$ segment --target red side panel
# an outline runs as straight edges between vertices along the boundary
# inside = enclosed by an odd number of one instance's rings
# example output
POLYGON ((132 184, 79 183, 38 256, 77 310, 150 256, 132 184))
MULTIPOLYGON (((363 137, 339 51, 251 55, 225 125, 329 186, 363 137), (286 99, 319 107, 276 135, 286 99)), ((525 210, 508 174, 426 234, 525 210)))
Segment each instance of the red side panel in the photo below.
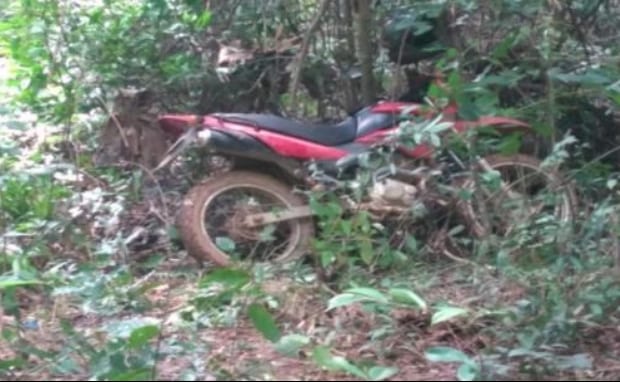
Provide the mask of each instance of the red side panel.
POLYGON ((421 105, 413 103, 399 102, 387 101, 389 102, 382 102, 372 107, 371 111, 374 113, 388 113, 401 114, 405 109, 409 108, 413 108, 412 113, 413 113, 421 108, 421 105))
POLYGON ((260 130, 254 134, 249 134, 260 140, 280 155, 302 159, 312 159, 335 160, 344 157, 349 152, 333 147, 325 146, 314 143, 264 130, 260 130))
POLYGON ((355 143, 368 144, 374 144, 380 142, 395 131, 398 127, 394 127, 394 128, 379 130, 374 131, 369 134, 359 137, 355 141, 355 143))

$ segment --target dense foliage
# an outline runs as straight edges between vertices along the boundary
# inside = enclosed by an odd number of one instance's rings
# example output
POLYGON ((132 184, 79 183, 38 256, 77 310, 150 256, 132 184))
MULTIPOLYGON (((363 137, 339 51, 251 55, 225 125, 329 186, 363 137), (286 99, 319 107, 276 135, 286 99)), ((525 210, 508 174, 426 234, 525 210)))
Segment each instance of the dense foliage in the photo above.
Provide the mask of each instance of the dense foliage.
MULTIPOLYGON (((288 359, 311 359, 316 368, 293 368, 294 378, 315 379, 325 370, 374 380, 446 373, 441 363, 450 363, 449 377, 464 380, 496 378, 619 378, 620 252, 618 205, 620 101, 619 32, 620 3, 616 0, 452 1, 288 0, 217 1, 173 0, 123 1, 4 0, 0 12, 0 133, 0 373, 3 380, 54 378, 105 380, 182 379, 188 380, 287 377, 288 369, 263 361, 226 358, 226 347, 256 346, 258 339, 240 324, 248 319, 269 343, 257 354, 288 359), (299 263, 291 268, 199 269, 178 242, 172 218, 180 196, 204 174, 200 158, 188 157, 183 170, 162 178, 154 176, 139 158, 156 151, 147 143, 127 155, 114 149, 122 140, 110 118, 115 113, 136 116, 168 111, 268 111, 312 119, 336 119, 378 97, 438 102, 456 100, 464 118, 501 113, 532 122, 540 136, 526 148, 549 164, 561 166, 579 190, 579 213, 570 233, 548 221, 519 229, 505 240, 476 242, 472 261, 460 263, 430 257, 420 238, 408 237, 396 251, 387 244, 392 240, 363 214, 342 218, 335 203, 315 204, 322 233, 313 245, 319 262, 330 267, 329 284, 317 280, 314 267, 299 263), (149 97, 131 105, 121 97, 128 88, 149 89, 149 97), (445 87, 431 81, 430 73, 440 73, 445 87), (308 40, 307 53, 291 41, 308 40), (509 255, 518 249, 522 259, 516 264, 509 255)), ((513 138, 490 142, 507 151, 519 145, 513 138)))

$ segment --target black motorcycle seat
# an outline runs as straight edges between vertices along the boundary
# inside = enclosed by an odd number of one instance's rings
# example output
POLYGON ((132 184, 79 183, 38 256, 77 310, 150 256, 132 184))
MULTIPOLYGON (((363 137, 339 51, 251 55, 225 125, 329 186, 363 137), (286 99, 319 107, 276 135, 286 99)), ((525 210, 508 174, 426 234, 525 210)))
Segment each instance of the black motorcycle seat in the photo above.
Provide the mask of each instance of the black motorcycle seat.
POLYGON ((334 124, 320 124, 304 123, 291 119, 284 118, 269 114, 237 113, 223 113, 216 116, 228 121, 254 125, 259 128, 293 137, 302 139, 327 146, 336 146, 349 143, 355 140, 357 133, 357 119, 354 117, 349 117, 341 122, 334 124))
POLYGON ((243 113, 221 113, 216 116, 228 121, 252 125, 263 129, 327 146, 338 146, 353 142, 356 138, 384 128, 390 127, 396 123, 396 117, 390 114, 378 113, 371 113, 371 108, 367 107, 338 123, 329 124, 316 124, 298 121, 269 114, 243 113))

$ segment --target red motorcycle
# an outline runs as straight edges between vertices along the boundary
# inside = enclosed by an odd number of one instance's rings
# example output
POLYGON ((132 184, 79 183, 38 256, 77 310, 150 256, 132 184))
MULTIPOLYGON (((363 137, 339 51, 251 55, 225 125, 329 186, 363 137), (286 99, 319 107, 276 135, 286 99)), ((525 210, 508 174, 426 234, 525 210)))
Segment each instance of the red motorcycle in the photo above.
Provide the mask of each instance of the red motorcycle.
MULTIPOLYGON (((277 262, 297 259, 309 251, 316 228, 307 194, 313 190, 333 190, 348 212, 365 211, 379 221, 396 220, 405 228, 430 221, 431 217, 410 211, 443 211, 444 215, 458 216, 467 238, 480 238, 490 234, 507 234, 545 207, 546 200, 539 201, 531 192, 552 186, 552 192, 542 192, 544 198, 556 197, 551 206, 551 214, 560 221, 570 221, 574 206, 574 196, 557 171, 543 167, 538 159, 527 154, 493 155, 463 159, 452 149, 421 142, 408 147, 399 136, 406 130, 402 117, 421 118, 443 128, 442 136, 469 136, 465 132, 484 127, 500 133, 531 132, 529 125, 521 121, 502 117, 482 117, 474 121, 458 119, 455 107, 449 107, 437 113, 420 104, 383 101, 357 111, 337 124, 316 125, 267 114, 217 113, 202 116, 190 115, 162 115, 159 121, 161 128, 177 138, 158 168, 162 168, 191 146, 205 147, 209 154, 230 160, 228 170, 194 186, 187 194, 178 213, 178 228, 188 253, 200 261, 210 261, 220 266, 228 266, 236 256, 263 255, 277 262), (386 148, 391 162, 374 169, 360 201, 344 191, 362 170, 366 171, 365 156, 386 148), (508 212, 499 212, 500 202, 512 201, 526 194, 525 201, 510 208, 508 212), (517 191, 518 175, 524 175, 528 182, 525 190, 517 191), (498 219, 508 220, 494 226, 498 219)), ((431 243, 448 256, 460 257, 466 254, 458 239, 449 234, 456 223, 447 223, 443 229, 435 231, 431 243)))

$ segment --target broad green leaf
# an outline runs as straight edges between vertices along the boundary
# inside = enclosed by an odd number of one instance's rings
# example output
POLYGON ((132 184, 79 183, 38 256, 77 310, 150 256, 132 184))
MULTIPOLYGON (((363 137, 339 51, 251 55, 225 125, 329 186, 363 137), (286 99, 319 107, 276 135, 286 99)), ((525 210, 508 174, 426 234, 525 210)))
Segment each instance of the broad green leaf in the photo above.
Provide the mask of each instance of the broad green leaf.
POLYGON ((146 326, 159 326, 159 321, 152 318, 145 317, 143 318, 136 318, 118 321, 109 323, 105 326, 105 330, 108 332, 111 337, 124 338, 129 339, 135 330, 142 328, 146 326))
POLYGON ((210 22, 212 17, 212 13, 208 10, 204 10, 198 19, 197 22, 197 26, 203 28, 205 28, 210 22))
POLYGON ((309 337, 297 334, 291 334, 281 337, 275 346, 276 350, 281 353, 288 356, 296 356, 300 348, 309 344, 311 339, 309 337))
POLYGON ((454 362, 465 362, 469 361, 469 357, 464 353, 460 350, 449 347, 443 347, 439 346, 428 349, 425 353, 427 359, 432 362, 443 362, 447 363, 454 362))
POLYGON ((506 155, 513 154, 517 153, 521 145, 521 141, 520 136, 516 134, 513 134, 503 139, 498 148, 501 153, 506 155))
POLYGON ((427 309, 427 304, 422 298, 412 291, 407 289, 401 288, 392 288, 389 292, 393 299, 398 302, 416 306, 426 311, 427 309))
POLYGON ((447 307, 440 307, 437 312, 434 313, 431 321, 431 325, 435 325, 442 322, 452 319, 452 318, 464 315, 469 311, 463 308, 446 306, 447 307))
POLYGON ((373 301, 385 304, 389 303, 388 299, 379 291, 372 288, 368 288, 360 287, 358 288, 354 288, 347 290, 343 293, 336 296, 330 299, 327 310, 331 310, 335 308, 363 301, 373 301))
POLYGON ((398 373, 400 370, 396 367, 390 367, 376 366, 369 369, 368 374, 368 379, 375 381, 380 381, 385 380, 392 377, 398 373))
POLYGON ((555 357, 554 362, 556 367, 563 370, 567 370, 572 369, 572 370, 581 369, 592 369, 592 358, 588 354, 582 353, 569 356, 559 356, 555 357))
POLYGON ((152 368, 139 368, 137 369, 107 374, 105 380, 118 381, 139 381, 152 380, 152 368))
POLYGON ((328 348, 320 346, 313 351, 313 357, 315 361, 319 365, 328 369, 332 371, 344 371, 348 373, 356 376, 362 379, 367 379, 367 375, 360 369, 356 366, 352 364, 347 360, 344 357, 332 355, 328 348))
POLYGON ((0 360, 0 371, 3 370, 7 370, 13 368, 19 368, 26 364, 26 362, 24 359, 20 357, 16 357, 16 358, 4 360, 0 360))
POLYGON ((65 375, 70 374, 74 375, 80 371, 80 367, 78 363, 70 356, 68 356, 58 361, 54 366, 54 372, 65 375))
POLYGON ((42 281, 38 280, 24 280, 12 277, 0 277, 0 290, 1 290, 14 287, 23 286, 42 284, 42 281))
POLYGON ((372 263, 374 256, 374 252, 371 241, 370 243, 370 240, 362 239, 361 238, 360 249, 360 256, 366 265, 370 265, 372 263))
POLYGON ((501 59, 507 56, 511 48, 515 43, 519 34, 515 32, 508 34, 503 40, 497 43, 495 47, 491 53, 491 56, 496 59, 501 59))
POLYGON ((566 73, 559 73, 559 69, 552 69, 549 73, 550 78, 561 81, 567 83, 571 83, 583 85, 607 85, 611 83, 612 79, 605 73, 599 70, 592 69, 582 74, 566 73))
POLYGON ((137 348, 142 346, 152 339, 158 336, 159 332, 159 328, 154 325, 148 325, 143 327, 139 328, 133 330, 128 340, 128 346, 131 348, 137 348))
POLYGON ((618 183, 618 180, 616 179, 609 179, 606 184, 607 188, 611 190, 615 188, 615 187, 618 183))
POLYGON ((406 243, 407 248, 413 253, 417 253, 418 249, 418 243, 414 236, 407 236, 406 243))
POLYGON ((223 251, 228 252, 234 251, 236 247, 235 242, 229 238, 227 237, 217 237, 216 239, 216 243, 217 247, 223 251))
POLYGON ((354 303, 367 300, 365 296, 356 295, 351 293, 343 293, 333 297, 329 301, 327 311, 344 306, 353 304, 354 303))
POLYGON ((479 370, 476 364, 470 362, 466 362, 461 364, 457 370, 457 377, 459 381, 474 381, 478 375, 479 370))
POLYGON ((219 283, 229 287, 240 287, 250 282, 251 278, 250 274, 244 271, 239 269, 225 268, 218 268, 211 272, 200 280, 199 285, 200 288, 205 288, 215 283, 219 283))
POLYGON ((265 338, 272 342, 277 342, 280 338, 280 332, 278 328, 272 315, 267 311, 265 307, 256 303, 251 305, 248 309, 248 314, 253 324, 261 333, 265 338))
POLYGON ((348 293, 367 297, 368 299, 383 303, 388 303, 388 299, 379 291, 377 289, 371 288, 360 287, 358 288, 353 288, 346 291, 348 293))

